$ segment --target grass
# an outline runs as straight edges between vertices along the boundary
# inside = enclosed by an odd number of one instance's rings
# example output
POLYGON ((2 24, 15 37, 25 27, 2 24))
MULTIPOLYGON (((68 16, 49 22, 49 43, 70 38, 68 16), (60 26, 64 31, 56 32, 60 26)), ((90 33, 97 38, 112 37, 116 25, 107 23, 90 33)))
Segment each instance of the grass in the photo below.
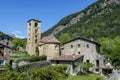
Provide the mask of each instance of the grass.
POLYGON ((98 74, 95 74, 94 73, 90 74, 81 76, 74 76, 70 75, 67 80, 103 80, 103 77, 98 74))

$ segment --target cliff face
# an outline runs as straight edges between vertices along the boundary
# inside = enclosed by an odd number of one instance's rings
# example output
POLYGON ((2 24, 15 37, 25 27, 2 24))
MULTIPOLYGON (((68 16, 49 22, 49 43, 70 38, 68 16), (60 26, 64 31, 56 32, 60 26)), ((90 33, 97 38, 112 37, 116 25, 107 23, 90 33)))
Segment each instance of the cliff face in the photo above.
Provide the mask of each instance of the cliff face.
MULTIPOLYGON (((102 28, 106 27, 104 26, 108 24, 109 23, 104 23, 104 20, 106 20, 106 22, 111 22, 111 20, 112 18, 108 16, 115 15, 115 17, 119 17, 119 14, 120 10, 118 10, 120 7, 120 0, 98 0, 98 1, 89 6, 85 9, 84 10, 70 15, 66 17, 61 20, 54 26, 50 29, 42 34, 43 36, 50 35, 52 34, 57 36, 59 40, 58 34, 60 37, 61 35, 61 33, 67 33, 71 34, 72 38, 73 36, 73 34, 70 33, 70 29, 73 28, 71 29, 76 31, 74 32, 74 36, 80 36, 85 37, 89 38, 87 37, 92 37, 93 39, 93 36, 89 35, 90 36, 86 36, 86 32, 83 31, 85 30, 87 31, 88 30, 88 26, 90 26, 91 30, 91 31, 89 30, 88 32, 94 32, 95 29, 92 28, 99 27, 100 25, 105 27, 102 28), (79 30, 76 30, 74 29, 76 28, 79 30), (100 23, 101 24, 96 24, 96 23, 100 23), (96 25, 93 25, 94 24, 96 25)), ((115 20, 116 20, 116 24, 119 25, 119 18, 118 20, 115 18, 112 19, 115 20)), ((113 25, 112 23, 111 25, 113 25)))

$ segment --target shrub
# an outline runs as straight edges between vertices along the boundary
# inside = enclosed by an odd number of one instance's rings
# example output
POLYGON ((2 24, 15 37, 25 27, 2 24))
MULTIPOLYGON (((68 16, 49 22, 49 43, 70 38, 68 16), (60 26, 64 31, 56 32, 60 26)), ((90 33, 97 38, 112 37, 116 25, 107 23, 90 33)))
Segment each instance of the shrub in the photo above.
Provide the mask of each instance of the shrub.
MULTIPOLYGON (((17 62, 17 63, 21 61, 28 61, 28 62, 42 61, 47 59, 47 56, 46 55, 41 55, 41 56, 21 56, 21 57, 17 57, 16 59, 14 59, 16 63, 17 62)), ((16 56, 15 57, 16 57, 16 56)))

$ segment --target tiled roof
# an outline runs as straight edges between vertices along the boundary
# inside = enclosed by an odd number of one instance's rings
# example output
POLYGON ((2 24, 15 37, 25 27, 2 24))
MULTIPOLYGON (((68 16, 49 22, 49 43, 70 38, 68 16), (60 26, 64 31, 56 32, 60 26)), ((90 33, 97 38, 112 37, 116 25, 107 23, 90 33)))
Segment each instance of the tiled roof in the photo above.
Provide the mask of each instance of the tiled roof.
POLYGON ((74 61, 84 56, 82 55, 61 55, 63 56, 56 57, 50 60, 53 61, 74 61))
POLYGON ((51 36, 47 36, 42 38, 42 41, 48 43, 60 43, 60 41, 58 41, 52 34, 51 36))

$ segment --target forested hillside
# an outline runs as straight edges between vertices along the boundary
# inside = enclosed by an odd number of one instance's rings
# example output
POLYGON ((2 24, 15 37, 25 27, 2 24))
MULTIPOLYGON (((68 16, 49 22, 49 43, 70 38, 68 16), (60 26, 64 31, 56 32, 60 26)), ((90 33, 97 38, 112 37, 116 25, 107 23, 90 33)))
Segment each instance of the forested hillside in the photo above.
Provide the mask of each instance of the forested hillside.
POLYGON ((45 36, 53 34, 54 35, 63 43, 71 39, 79 36, 85 38, 93 40, 98 42, 102 45, 101 48, 101 53, 103 54, 107 54, 107 58, 109 58, 114 64, 115 65, 119 65, 120 59, 120 0, 98 0, 98 1, 89 6, 85 9, 84 10, 70 15, 64 18, 54 26, 50 29, 42 34, 42 36, 45 36))

